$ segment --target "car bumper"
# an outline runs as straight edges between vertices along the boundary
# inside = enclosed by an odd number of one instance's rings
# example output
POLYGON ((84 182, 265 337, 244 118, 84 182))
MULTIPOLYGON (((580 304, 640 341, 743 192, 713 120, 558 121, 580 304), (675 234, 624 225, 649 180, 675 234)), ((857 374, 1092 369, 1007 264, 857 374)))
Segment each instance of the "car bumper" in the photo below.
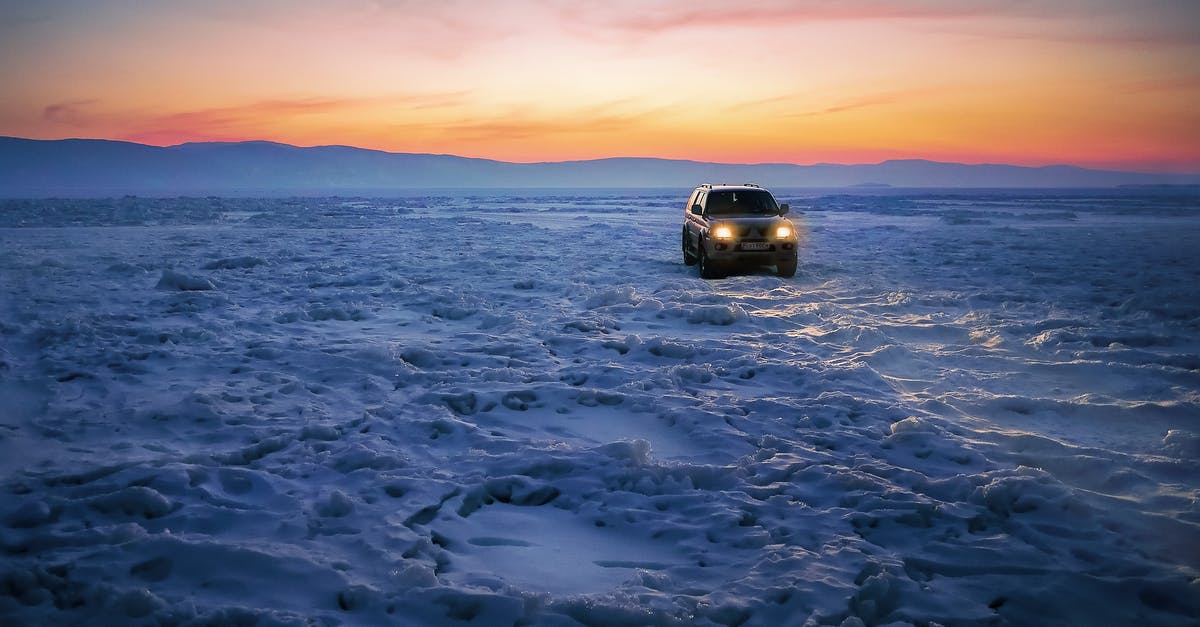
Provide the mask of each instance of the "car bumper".
POLYGON ((767 264, 777 261, 785 261, 795 259, 797 255, 797 246, 796 242, 783 241, 767 242, 767 249, 757 248, 763 243, 757 242, 716 242, 710 241, 705 243, 710 260, 720 262, 755 261, 767 264))

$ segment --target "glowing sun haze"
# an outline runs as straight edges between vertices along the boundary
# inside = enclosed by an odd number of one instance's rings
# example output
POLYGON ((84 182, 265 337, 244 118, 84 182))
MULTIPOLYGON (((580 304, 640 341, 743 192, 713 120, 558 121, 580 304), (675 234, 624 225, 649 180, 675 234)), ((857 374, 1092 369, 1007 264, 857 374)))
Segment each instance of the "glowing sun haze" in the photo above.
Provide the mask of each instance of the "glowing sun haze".
POLYGON ((617 156, 649 156, 726 162, 863 163, 899 158, 1034 165, 1057 164, 1167 172, 1200 172, 1200 3, 1193 0, 763 1, 359 1, 271 0, 144 2, 129 0, 0 2, 0 134, 36 138, 94 137, 166 145, 190 141, 264 139, 300 145, 344 144, 390 151, 446 153, 518 161, 549 161, 617 156))

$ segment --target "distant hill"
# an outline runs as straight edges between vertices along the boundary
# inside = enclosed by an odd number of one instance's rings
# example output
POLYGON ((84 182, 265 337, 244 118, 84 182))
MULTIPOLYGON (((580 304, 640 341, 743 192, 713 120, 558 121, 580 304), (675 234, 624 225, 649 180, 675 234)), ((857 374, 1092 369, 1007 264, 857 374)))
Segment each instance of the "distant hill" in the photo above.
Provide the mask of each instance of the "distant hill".
POLYGON ((1006 165, 970 165, 919 160, 897 160, 865 165, 724 164, 651 158, 620 158, 523 164, 446 155, 393 153, 342 146, 299 147, 271 142, 191 143, 168 147, 157 147, 125 142, 86 139, 42 140, 0 137, 0 197, 78 196, 126 194, 165 195, 222 194, 360 194, 419 188, 689 188, 701 182, 755 182, 772 187, 845 187, 1034 188, 1200 185, 1200 175, 1176 175, 1090 170, 1071 166, 1025 167, 1006 165))

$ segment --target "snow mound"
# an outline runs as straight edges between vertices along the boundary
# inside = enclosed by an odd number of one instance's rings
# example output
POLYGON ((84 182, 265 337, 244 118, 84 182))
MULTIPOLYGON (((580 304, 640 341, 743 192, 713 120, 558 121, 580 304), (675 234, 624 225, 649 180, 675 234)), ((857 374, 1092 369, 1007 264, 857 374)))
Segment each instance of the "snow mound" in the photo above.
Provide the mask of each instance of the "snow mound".
POLYGON ((164 270, 156 286, 159 289, 166 290, 189 291, 202 291, 215 289, 215 286, 211 280, 201 277, 196 277, 180 273, 170 270, 164 270))
POLYGON ((1200 459, 1200 433, 1176 429, 1170 429, 1162 439, 1163 449, 1167 452, 1181 459, 1200 459))

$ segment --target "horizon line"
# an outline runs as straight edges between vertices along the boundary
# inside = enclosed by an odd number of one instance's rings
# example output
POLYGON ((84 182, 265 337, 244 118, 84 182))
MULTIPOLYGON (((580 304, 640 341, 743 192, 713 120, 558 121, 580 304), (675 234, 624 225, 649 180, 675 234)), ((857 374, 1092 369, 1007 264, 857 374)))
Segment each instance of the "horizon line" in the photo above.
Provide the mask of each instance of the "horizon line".
POLYGON ((195 141, 166 145, 145 143, 131 140, 96 137, 68 137, 48 139, 3 135, 0 139, 11 139, 35 142, 54 142, 77 141, 118 143, 151 148, 170 149, 193 145, 220 145, 267 144, 298 149, 342 148, 393 155, 403 155, 445 157, 518 165, 558 164, 581 163, 615 160, 649 160, 709 165, 758 167, 763 166, 816 167, 827 166, 842 167, 875 166, 891 163, 917 162, 944 165, 1012 167, 1035 170, 1041 169, 1068 168, 1091 172, 1161 176, 1200 176, 1200 171, 1188 172, 1164 172, 1140 170, 1123 170, 1091 167, 1068 163, 1051 163, 1040 165, 1022 165, 1013 163, 995 162, 944 161, 920 157, 911 157, 888 159, 876 162, 841 163, 835 162, 821 162, 803 163, 779 161, 749 162, 734 162, 652 156, 611 156, 576 159, 529 161, 515 161, 450 153, 418 152, 402 152, 344 144, 323 144, 301 145, 267 139, 195 141))

